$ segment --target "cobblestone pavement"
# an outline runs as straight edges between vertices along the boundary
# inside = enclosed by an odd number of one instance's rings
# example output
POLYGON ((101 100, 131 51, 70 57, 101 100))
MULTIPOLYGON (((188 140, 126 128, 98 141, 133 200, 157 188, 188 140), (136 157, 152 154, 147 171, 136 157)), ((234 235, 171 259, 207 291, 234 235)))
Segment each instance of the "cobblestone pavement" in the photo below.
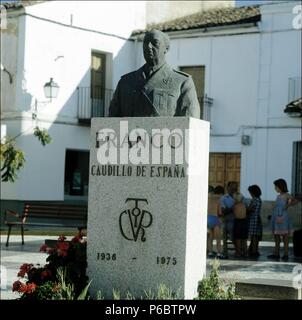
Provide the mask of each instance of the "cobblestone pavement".
MULTIPOLYGON (((270 242, 261 242, 261 247, 260 249, 261 255, 257 260, 235 259, 230 252, 228 260, 220 260, 221 277, 227 281, 234 282, 240 280, 251 280, 256 279, 259 283, 259 280, 273 280, 276 284, 285 282, 290 286, 293 278, 293 269, 296 265, 301 264, 301 260, 294 259, 291 246, 290 251, 290 258, 288 262, 272 261, 267 259, 267 255, 272 253, 274 243, 270 242)), ((0 299, 15 299, 19 296, 11 290, 13 282, 17 279, 17 275, 20 265, 24 263, 45 264, 47 255, 38 251, 40 247, 44 242, 45 238, 50 239, 57 239, 57 236, 25 236, 25 245, 21 246, 20 236, 11 236, 9 248, 5 246, 6 237, 3 235, 1 238, 0 262, 1 266, 1 286, 0 299)), ((207 274, 210 272, 212 259, 207 259, 207 274)))

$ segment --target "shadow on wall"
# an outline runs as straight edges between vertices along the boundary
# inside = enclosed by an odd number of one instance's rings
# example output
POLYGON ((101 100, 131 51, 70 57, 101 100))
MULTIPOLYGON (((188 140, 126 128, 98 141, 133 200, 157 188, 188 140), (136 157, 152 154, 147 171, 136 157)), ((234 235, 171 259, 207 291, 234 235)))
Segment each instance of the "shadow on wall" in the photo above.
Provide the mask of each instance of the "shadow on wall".
MULTIPOLYGON (((18 200, 11 200, 6 199, 1 201, 1 212, 7 208, 19 210, 23 208, 24 202, 37 200, 42 201, 64 201, 64 190, 65 164, 66 150, 90 151, 90 118, 93 116, 102 116, 108 114, 108 107, 114 91, 113 84, 116 84, 120 77, 124 74, 132 71, 136 68, 132 49, 134 44, 131 42, 123 45, 117 55, 113 58, 112 53, 106 53, 106 57, 109 64, 106 69, 108 76, 105 87, 95 88, 91 87, 92 70, 88 68, 71 91, 64 104, 60 107, 60 111, 55 115, 55 120, 49 123, 39 120, 39 112, 36 120, 28 119, 26 132, 17 137, 16 141, 16 145, 24 151, 26 161, 24 166, 18 174, 18 178, 12 187, 7 183, 2 183, 3 188, 16 189, 18 200), (52 143, 43 147, 33 134, 33 129, 37 125, 41 128, 46 128, 52 139, 52 143)), ((34 97, 27 92, 23 91, 20 97, 25 107, 23 111, 34 111, 33 107, 34 97)), ((7 134, 10 136, 17 136, 25 125, 18 119, 13 127, 8 121, 7 134)), ((59 83, 60 90, 64 90, 64 83, 59 83)), ((79 198, 74 196, 74 202, 79 202, 79 198)), ((93 48, 87 49, 92 52, 93 48)), ((73 202, 72 197, 68 200, 73 202)), ((86 171, 89 172, 89 166, 86 171)))
MULTIPOLYGON (((89 47, 89 54, 85 57, 88 67, 75 84, 73 88, 70 88, 64 103, 60 108, 55 122, 59 122, 61 117, 65 117, 72 118, 76 121, 80 119, 80 123, 86 122, 81 120, 87 120, 93 117, 100 117, 107 116, 109 112, 109 105, 113 95, 115 87, 121 76, 136 69, 136 57, 133 53, 135 42, 128 40, 122 46, 115 57, 112 52, 99 51, 89 47)), ((66 83, 61 83, 62 93, 64 90, 64 86, 69 87, 66 83)), ((67 77, 66 81, 69 81, 67 77)))

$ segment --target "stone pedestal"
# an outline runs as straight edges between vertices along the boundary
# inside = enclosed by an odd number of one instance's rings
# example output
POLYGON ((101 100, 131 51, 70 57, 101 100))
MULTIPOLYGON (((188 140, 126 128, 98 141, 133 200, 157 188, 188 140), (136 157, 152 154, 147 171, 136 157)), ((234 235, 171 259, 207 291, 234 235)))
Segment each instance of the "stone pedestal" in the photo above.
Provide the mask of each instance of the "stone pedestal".
POLYGON ((144 295, 144 291, 151 290, 156 292, 159 284, 164 284, 180 294, 180 298, 191 299, 196 296, 198 282, 205 275, 206 265, 207 203, 208 185, 209 131, 209 122, 187 117, 173 118, 96 118, 92 120, 90 162, 88 220, 88 275, 92 281, 91 292, 94 296, 99 289, 106 299, 112 298, 113 289, 120 291, 123 298, 128 289, 137 299, 144 295))

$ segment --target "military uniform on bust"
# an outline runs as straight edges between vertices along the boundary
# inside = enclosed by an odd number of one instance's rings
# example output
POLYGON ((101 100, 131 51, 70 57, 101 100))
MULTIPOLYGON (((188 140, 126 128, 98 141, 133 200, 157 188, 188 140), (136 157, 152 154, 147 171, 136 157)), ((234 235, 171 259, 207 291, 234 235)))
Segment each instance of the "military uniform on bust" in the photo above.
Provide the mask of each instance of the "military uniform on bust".
MULTIPOLYGON (((127 74, 121 77, 110 105, 109 112, 109 117, 162 117, 187 116, 200 118, 200 108, 194 84, 190 75, 173 69, 166 63, 162 56, 160 63, 152 65, 148 62, 138 70, 127 74)), ((156 30, 146 34, 145 38, 149 36, 148 42, 153 41, 153 35, 156 41, 161 41, 159 45, 147 43, 150 47, 149 58, 148 53, 144 53, 146 60, 154 57, 165 43, 162 38, 167 36, 156 30)))

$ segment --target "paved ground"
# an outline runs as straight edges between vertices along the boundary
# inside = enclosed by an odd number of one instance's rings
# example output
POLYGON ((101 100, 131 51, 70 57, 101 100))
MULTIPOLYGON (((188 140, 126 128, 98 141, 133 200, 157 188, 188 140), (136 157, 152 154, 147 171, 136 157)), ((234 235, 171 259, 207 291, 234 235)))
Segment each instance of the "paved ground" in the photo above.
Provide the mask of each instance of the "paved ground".
MULTIPOLYGON (((269 242, 261 242, 261 256, 256 260, 237 260, 233 258, 231 252, 229 260, 221 260, 221 275, 224 280, 234 282, 240 280, 255 280, 259 281, 266 280, 272 280, 276 284, 285 282, 290 286, 293 278, 292 270, 296 265, 301 264, 301 260, 293 259, 292 248, 290 249, 290 258, 288 262, 283 262, 271 261, 267 259, 267 255, 273 252, 273 243, 269 242)), ((6 236, 1 236, 1 240, 0 263, 2 267, 1 274, 1 286, 0 299, 15 299, 19 296, 11 291, 13 282, 17 279, 17 275, 20 265, 24 263, 45 264, 47 255, 39 252, 39 248, 44 242, 45 236, 25 236, 25 244, 23 247, 20 242, 20 236, 11 236, 10 245, 7 249, 5 245, 6 236), (6 270, 6 288, 4 279, 5 275, 6 270)), ((210 270, 211 258, 207 260, 207 274, 210 270)), ((46 236, 49 239, 56 239, 58 237, 46 236)))
MULTIPOLYGON (((261 256, 257 259, 237 259, 233 257, 232 253, 229 254, 229 259, 225 260, 220 260, 221 266, 221 276, 225 279, 234 282, 240 280, 249 280, 250 282, 261 283, 267 283, 272 282, 277 285, 287 285, 292 286, 293 276, 292 272, 295 266, 301 265, 302 259, 300 258, 295 258, 293 254, 292 245, 290 245, 288 262, 278 261, 274 261, 267 258, 268 255, 273 253, 274 246, 274 242, 261 242, 260 252, 261 256)), ((211 259, 207 260, 208 272, 211 259)), ((281 248, 281 256, 283 252, 281 248)))

